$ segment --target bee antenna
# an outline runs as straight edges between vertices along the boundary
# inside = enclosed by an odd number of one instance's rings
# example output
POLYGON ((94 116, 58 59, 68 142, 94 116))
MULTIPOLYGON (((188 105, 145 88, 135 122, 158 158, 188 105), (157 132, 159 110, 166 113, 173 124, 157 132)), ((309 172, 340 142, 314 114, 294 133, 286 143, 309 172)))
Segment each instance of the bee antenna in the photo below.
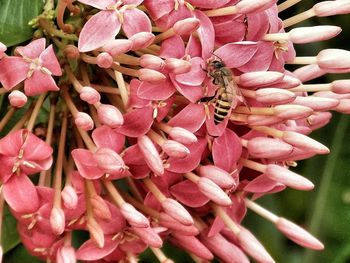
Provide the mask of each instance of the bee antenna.
POLYGON ((212 52, 211 53, 211 54, 220 60, 223 61, 222 58, 212 52))

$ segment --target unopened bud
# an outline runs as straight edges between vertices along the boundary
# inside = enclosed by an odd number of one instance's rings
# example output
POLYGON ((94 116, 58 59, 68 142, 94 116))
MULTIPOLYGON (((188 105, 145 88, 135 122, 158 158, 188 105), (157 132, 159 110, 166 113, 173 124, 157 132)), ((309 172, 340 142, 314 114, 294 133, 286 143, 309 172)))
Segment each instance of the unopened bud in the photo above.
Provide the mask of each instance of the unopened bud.
POLYGON ((332 91, 336 93, 342 94, 346 94, 350 93, 350 80, 348 79, 344 79, 342 80, 338 80, 334 81, 331 83, 332 87, 332 91))
POLYGON ((149 167, 154 173, 158 175, 163 175, 164 171, 163 163, 158 152, 153 143, 146 135, 145 135, 138 138, 138 144, 139 148, 143 155, 147 164, 149 167))
POLYGON ((64 247, 60 247, 57 251, 56 258, 56 262, 59 263, 76 263, 76 257, 74 248, 70 246, 62 246, 64 247))
POLYGON ((171 73, 176 74, 181 74, 189 72, 191 69, 191 64, 189 61, 181 59, 173 58, 167 58, 165 62, 166 62, 166 67, 171 73))
POLYGON ((161 202, 161 204, 165 212, 176 220, 185 225, 191 225, 194 223, 191 215, 190 214, 180 203, 173 199, 169 198, 168 198, 161 202))
POLYGON ((101 227, 95 219, 91 218, 89 218, 87 222, 87 228, 90 234, 90 238, 94 241, 97 246, 97 247, 102 248, 104 247, 104 235, 103 231, 101 227))
POLYGON ((144 68, 152 69, 158 71, 162 70, 164 68, 165 64, 165 63, 161 57, 149 54, 145 54, 140 57, 140 66, 144 68))
POLYGON ((182 144, 176 141, 172 140, 166 140, 161 146, 163 151, 168 155, 172 157, 181 158, 183 158, 187 156, 190 152, 188 148, 182 144))
POLYGON ((324 26, 302 27, 300 27, 293 29, 289 32, 290 40, 294 43, 299 44, 315 42, 326 40, 327 40, 334 37, 340 33, 341 32, 341 28, 337 26, 324 25, 324 26))
POLYGON ((174 29, 175 34, 180 35, 186 35, 190 34, 197 29, 200 25, 200 21, 196 18, 187 18, 176 22, 173 26, 173 31, 174 29))
POLYGON ((279 82, 284 78, 284 74, 280 72, 270 71, 256 71, 258 72, 253 72, 243 73, 243 74, 239 76, 239 84, 242 86, 247 87, 251 87, 264 86, 271 85, 275 83, 279 82))
POLYGON ((102 104, 98 106, 97 110, 98 118, 101 122, 102 123, 112 128, 116 128, 122 125, 123 125, 124 121, 123 116, 119 110, 115 107, 112 105, 106 104, 102 104))
POLYGON ((242 227, 241 227, 239 232, 236 237, 239 245, 245 252, 258 262, 270 263, 274 263, 275 262, 258 240, 253 236, 253 234, 246 229, 242 227))
POLYGON ((336 111, 346 114, 350 114, 350 99, 341 99, 339 104, 338 105, 335 109, 336 111))
POLYGON ((127 52, 131 49, 132 45, 132 41, 131 41, 128 39, 114 39, 110 41, 102 47, 102 50, 109 53, 112 57, 115 57, 121 54, 123 54, 127 52))
POLYGON ((279 182, 289 187, 299 190, 311 190, 314 188, 314 184, 310 181, 304 177, 301 176, 281 166, 272 164, 267 164, 265 174, 271 179, 277 182, 279 182))
POLYGON ((94 215, 99 218, 107 220, 111 219, 112 216, 109 208, 103 198, 96 194, 95 193, 90 199, 94 215))
POLYGON ((299 68, 294 71, 293 74, 302 82, 306 82, 313 79, 317 78, 326 74, 327 72, 325 69, 321 69, 317 64, 311 64, 299 68))
POLYGON ((198 181, 197 184, 200 191, 211 200, 219 205, 224 206, 230 206, 232 203, 231 199, 228 196, 220 187, 211 180, 205 177, 201 177, 198 181))
POLYGON ((235 6, 237 10, 237 13, 242 14, 246 14, 254 12, 256 12, 268 9, 270 7, 277 2, 275 1, 277 0, 258 0, 260 1, 252 0, 243 0, 239 2, 238 2, 235 6))
POLYGON ((88 86, 83 86, 80 92, 80 98, 84 101, 85 101, 90 104, 93 104, 99 102, 101 98, 100 93, 93 88, 88 86))
POLYGON ((282 140, 265 137, 255 137, 248 141, 247 147, 248 149, 249 155, 250 153, 253 157, 260 158, 265 158, 269 159, 278 158, 285 156, 289 154, 293 151, 293 147, 289 144, 282 141, 282 140))
POLYGON ((97 57, 97 65, 102 68, 110 68, 112 66, 113 62, 113 58, 110 54, 106 52, 101 52, 97 57))
MULTIPOLYGON (((350 52, 346 50, 338 49, 327 49, 320 51, 317 56, 317 63, 319 67, 327 70, 330 69, 346 69, 350 68, 350 52)), ((335 2, 339 2, 337 1, 332 1, 335 2)))
POLYGON ((316 153, 321 154, 327 154, 329 153, 329 149, 327 147, 313 139, 305 135, 296 132, 290 131, 285 131, 284 130, 282 139, 286 142, 294 146, 304 149, 312 150, 316 153))
POLYGON ((97 163, 99 168, 101 168, 105 173, 114 174, 119 173, 125 169, 126 167, 122 157, 113 150, 109 148, 103 147, 102 148, 98 148, 96 152, 93 155, 93 156, 97 163))
POLYGON ((67 45, 64 49, 63 51, 66 57, 70 59, 78 59, 80 57, 80 53, 78 48, 76 46, 72 45, 67 45))
POLYGON ((74 209, 77 207, 78 203, 78 197, 76 192, 74 188, 70 185, 66 185, 63 189, 61 193, 61 197, 63 201, 65 207, 66 207, 69 209, 74 209))
POLYGON ((169 132, 169 136, 173 139, 181 143, 185 144, 189 144, 194 143, 198 141, 197 137, 191 132, 183 128, 179 127, 173 127, 169 132))
POLYGON ((150 227, 142 227, 140 228, 136 227, 132 227, 133 231, 139 236, 142 241, 150 246, 156 248, 160 248, 161 246, 162 248, 163 242, 159 235, 150 227))
POLYGON ((53 207, 51 211, 50 218, 50 222, 51 228, 54 234, 59 235, 60 235, 64 232, 65 228, 65 215, 62 209, 61 208, 53 207))
POLYGON ((288 103, 294 101, 295 97, 296 97, 295 93, 292 92, 287 90, 275 88, 265 88, 261 89, 256 90, 256 100, 259 102, 266 104, 273 104, 271 105, 279 104, 283 104, 288 103))
POLYGON ((316 15, 316 16, 320 17, 337 15, 342 14, 346 14, 350 13, 350 1, 346 0, 341 0, 343 1, 323 1, 314 5, 312 9, 316 15))
POLYGON ((276 223, 277 228, 290 239, 301 246, 316 250, 320 250, 324 249, 324 245, 317 239, 305 230, 299 226, 288 220, 284 218, 279 218, 277 222, 276 223))
POLYGON ((199 174, 202 176, 207 178, 211 180, 220 187, 222 188, 229 189, 236 187, 237 183, 234 179, 229 173, 222 169, 216 166, 212 165, 206 165, 204 166, 200 166, 199 170, 199 174))
POLYGON ((21 108, 22 107, 26 104, 27 100, 27 96, 22 92, 18 90, 14 90, 9 94, 8 98, 11 105, 12 106, 17 108, 21 108))
POLYGON ((195 236, 199 234, 199 230, 193 225, 189 225, 187 226, 182 224, 178 221, 166 213, 161 212, 160 214, 159 223, 160 225, 165 227, 171 230, 173 230, 179 233, 180 234, 186 235, 195 236))
POLYGON ((91 117, 87 113, 83 112, 78 112, 74 120, 75 123, 78 128, 80 128, 85 131, 92 130, 94 127, 94 123, 91 117))
POLYGON ((120 207, 120 211, 123 216, 128 222, 131 226, 137 227, 140 228, 144 227, 148 227, 150 226, 149 221, 143 214, 138 211, 130 204, 125 202, 120 207))
POLYGON ((295 100, 294 99, 293 104, 306 106, 314 110, 315 111, 325 111, 330 110, 334 108, 339 104, 339 100, 331 98, 326 98, 311 96, 304 97, 302 96, 297 96, 295 100))
POLYGON ((131 50, 133 50, 133 51, 148 47, 150 45, 153 43, 155 37, 154 34, 153 34, 149 32, 139 32, 130 37, 129 39, 132 43, 131 50))
POLYGON ((165 81, 166 80, 166 76, 163 74, 155 70, 144 68, 143 68, 139 70, 139 78, 141 81, 145 81, 149 82, 153 84, 157 84, 165 81))
POLYGON ((310 108, 305 106, 298 105, 294 105, 288 104, 286 105, 279 105, 274 107, 274 110, 276 117, 283 119, 299 119, 304 118, 310 116, 313 112, 314 111, 310 108))

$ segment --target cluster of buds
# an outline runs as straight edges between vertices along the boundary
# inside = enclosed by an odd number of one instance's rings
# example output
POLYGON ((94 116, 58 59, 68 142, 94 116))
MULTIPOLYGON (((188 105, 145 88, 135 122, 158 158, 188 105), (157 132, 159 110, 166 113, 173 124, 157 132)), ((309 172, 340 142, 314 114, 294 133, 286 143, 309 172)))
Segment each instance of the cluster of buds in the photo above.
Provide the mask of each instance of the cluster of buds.
POLYGON ((279 13, 300 1, 287 0, 278 6, 275 0, 227 0, 213 1, 191 0, 58 0, 55 19, 39 16, 36 25, 42 36, 25 45, 10 49, 0 44, 0 94, 8 94, 9 108, 0 121, 0 130, 10 130, 0 141, 0 178, 2 183, 0 203, 6 202, 18 223, 17 229, 23 243, 31 254, 49 262, 116 262, 124 260, 134 262, 145 249, 150 248, 160 262, 173 262, 161 250, 164 240, 186 251, 198 262, 211 260, 215 257, 224 262, 249 262, 249 257, 258 262, 275 262, 263 246, 241 223, 248 209, 268 220, 289 239, 302 246, 316 250, 323 250, 323 244, 305 230, 288 220, 272 213, 254 202, 260 197, 281 191, 288 187, 303 191, 313 189, 314 185, 306 178, 290 170, 298 161, 329 152, 328 148, 308 136, 313 131, 326 125, 332 117, 330 111, 350 113, 350 80, 343 79, 326 84, 302 84, 328 73, 350 72, 350 51, 327 48, 313 57, 297 57, 293 45, 328 40, 342 32, 338 26, 288 27, 313 16, 321 17, 350 13, 350 0, 321 1, 309 10, 283 21, 278 17, 279 13), (90 235, 78 247, 72 245, 72 235, 86 231, 90 235), (22 107, 27 108, 15 126, 9 120, 22 107), (285 69, 286 64, 305 64, 293 72, 285 69), (38 176, 38 183, 34 185, 29 175, 38 176), (37 118, 48 111, 47 118, 37 118))

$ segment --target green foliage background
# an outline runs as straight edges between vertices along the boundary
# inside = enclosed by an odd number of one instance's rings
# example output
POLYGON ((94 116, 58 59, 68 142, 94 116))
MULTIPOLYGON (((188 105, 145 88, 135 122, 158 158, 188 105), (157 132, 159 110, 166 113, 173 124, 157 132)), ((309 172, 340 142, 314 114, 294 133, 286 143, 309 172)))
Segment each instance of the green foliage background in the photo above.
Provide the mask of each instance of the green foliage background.
MULTIPOLYGON (((269 223, 250 212, 243 223, 258 237, 277 262, 296 263, 324 263, 328 262, 337 263, 350 262, 350 126, 350 116, 335 114, 332 121, 328 126, 312 134, 313 137, 331 148, 331 154, 327 156, 317 156, 307 161, 299 162, 298 168, 292 169, 315 182, 315 190, 310 192, 304 192, 289 190, 261 198, 258 202, 272 211, 289 219, 308 229, 324 243, 326 247, 323 252, 314 252, 304 249, 289 241, 269 223)), ((33 30, 27 26, 27 22, 40 13, 42 6, 42 0, 0 0, 0 41, 10 45, 17 44, 31 38, 33 30)), ((329 25, 340 25, 344 31, 335 39, 314 44, 296 45, 298 56, 316 55, 321 49, 333 47, 350 50, 350 15, 325 18, 313 18, 296 26, 329 25)), ((2 237, 5 251, 4 262, 8 263, 27 262, 41 262, 29 256, 20 243, 15 230, 15 221, 6 209, 4 219, 4 224, 2 237)), ((290 8, 282 13, 282 17, 286 18, 292 15, 306 10, 318 1, 312 0, 304 0, 294 8, 290 8)), ((166 246, 165 251, 168 256, 178 262, 189 262, 190 258, 180 251, 166 246)), ((328 75, 319 79, 320 83, 330 82, 337 78, 349 78, 349 75, 344 74, 340 75, 328 75)), ((157 262, 149 250, 141 257, 141 262, 157 262)), ((6 105, 3 104, 3 97, 0 97, 0 113, 2 117, 6 110, 6 105)), ((18 117, 14 116, 13 123, 20 115, 20 111, 18 117)))

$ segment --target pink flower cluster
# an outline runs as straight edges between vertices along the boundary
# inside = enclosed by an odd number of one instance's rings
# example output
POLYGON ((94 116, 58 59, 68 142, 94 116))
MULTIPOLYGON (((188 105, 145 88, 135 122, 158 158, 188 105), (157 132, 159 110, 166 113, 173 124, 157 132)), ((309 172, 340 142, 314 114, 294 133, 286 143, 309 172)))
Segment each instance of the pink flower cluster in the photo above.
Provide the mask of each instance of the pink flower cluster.
POLYGON ((259 262, 275 262, 250 231, 241 225, 248 208, 271 222, 287 237, 299 245, 316 250, 323 249, 323 244, 303 229, 286 219, 273 214, 257 204, 255 200, 265 195, 281 191, 288 187, 300 190, 311 190, 315 186, 307 179, 288 169, 298 161, 329 152, 328 148, 307 136, 314 130, 326 125, 331 117, 330 111, 350 113, 350 80, 339 80, 326 84, 302 84, 324 74, 350 72, 350 51, 327 48, 314 57, 296 57, 293 45, 330 39, 342 31, 338 26, 321 26, 287 29, 291 26, 312 16, 328 16, 350 13, 350 0, 319 2, 307 12, 282 21, 278 13, 293 4, 288 0, 278 6, 274 0, 221 0, 217 1, 187 0, 58 0, 57 25, 65 32, 59 31, 49 19, 41 16, 37 25, 46 35, 14 50, 14 55, 6 55, 6 46, 0 45, 0 82, 4 93, 14 89, 9 95, 10 109, 0 122, 0 131, 19 107, 28 106, 27 96, 41 95, 27 108, 27 113, 0 142, 0 178, 3 186, 1 194, 18 221, 18 231, 23 243, 31 254, 52 262, 116 262, 127 259, 133 262, 149 246, 161 262, 171 262, 161 249, 165 240, 185 250, 194 257, 208 261, 215 257, 224 262, 249 262, 249 257, 259 262), (78 247, 72 247, 72 236, 77 230, 89 232, 89 238, 78 247), (36 121, 45 101, 49 107, 49 116, 44 130, 36 121), (64 19, 69 12, 80 24, 65 24, 64 19), (293 72, 284 69, 286 64, 306 64, 293 72), (28 176, 40 173, 38 184, 34 185, 28 176))

